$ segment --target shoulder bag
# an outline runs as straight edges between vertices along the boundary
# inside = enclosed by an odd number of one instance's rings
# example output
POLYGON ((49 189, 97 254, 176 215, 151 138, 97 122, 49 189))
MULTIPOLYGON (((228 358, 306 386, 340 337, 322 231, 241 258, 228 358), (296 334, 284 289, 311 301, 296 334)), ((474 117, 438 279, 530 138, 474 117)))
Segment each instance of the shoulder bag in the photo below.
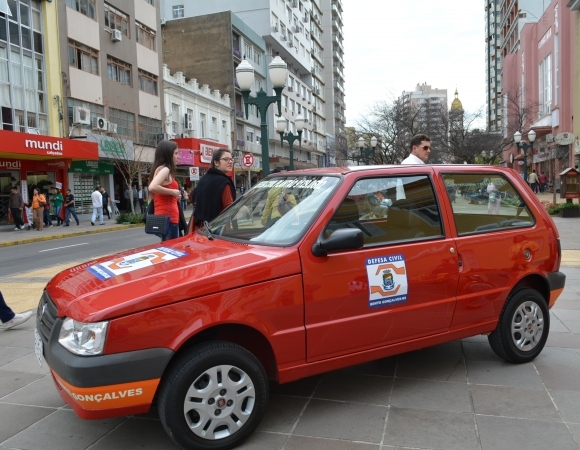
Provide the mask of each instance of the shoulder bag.
POLYGON ((154 215, 154 202, 152 199, 150 203, 149 202, 147 213, 145 219, 145 234, 152 234, 160 236, 165 236, 169 229, 170 220, 169 216, 165 215, 154 215))

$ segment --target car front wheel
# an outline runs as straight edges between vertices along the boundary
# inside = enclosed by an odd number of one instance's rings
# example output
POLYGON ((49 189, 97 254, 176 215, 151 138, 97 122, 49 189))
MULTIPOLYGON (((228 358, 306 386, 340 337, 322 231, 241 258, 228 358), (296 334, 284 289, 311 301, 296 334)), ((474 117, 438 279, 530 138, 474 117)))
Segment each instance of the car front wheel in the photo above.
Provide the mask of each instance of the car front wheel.
POLYGON ((514 292, 508 299, 501 314, 497 327, 488 337, 489 342, 494 352, 500 357, 508 361, 516 363, 524 363, 532 361, 542 350, 548 337, 550 322, 549 311, 544 298, 534 289, 525 288, 514 292))
POLYGON ((268 384, 266 374, 259 360, 251 353, 242 347, 228 342, 208 342, 195 347, 180 357, 170 368, 162 383, 159 395, 159 415, 165 430, 176 443, 185 449, 222 450, 233 448, 243 442, 258 426, 264 414, 268 400, 268 384))

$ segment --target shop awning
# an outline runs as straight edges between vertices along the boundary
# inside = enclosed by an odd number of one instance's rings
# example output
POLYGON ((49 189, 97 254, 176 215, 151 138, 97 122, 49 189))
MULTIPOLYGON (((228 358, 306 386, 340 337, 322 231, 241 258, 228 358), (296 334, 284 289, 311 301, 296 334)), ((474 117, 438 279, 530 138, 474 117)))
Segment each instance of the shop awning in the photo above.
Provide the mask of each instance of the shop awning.
POLYGON ((63 138, 2 130, 0 130, 0 157, 14 159, 43 160, 51 159, 92 160, 99 160, 97 143, 74 139, 63 138))

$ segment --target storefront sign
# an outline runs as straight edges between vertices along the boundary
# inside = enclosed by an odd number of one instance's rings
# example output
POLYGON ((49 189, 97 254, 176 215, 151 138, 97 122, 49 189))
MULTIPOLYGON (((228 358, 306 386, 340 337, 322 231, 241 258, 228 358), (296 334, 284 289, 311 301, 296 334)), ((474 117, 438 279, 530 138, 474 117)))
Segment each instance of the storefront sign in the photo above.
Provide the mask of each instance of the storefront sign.
POLYGON ((0 158, 0 170, 19 170, 23 169, 30 171, 51 171, 67 169, 68 165, 66 160, 52 160, 50 159, 42 161, 36 160, 30 160, 6 159, 0 158))
POLYGON ((192 166, 194 163, 194 152, 193 150, 183 149, 179 149, 178 152, 178 159, 177 164, 180 165, 187 165, 192 166))
POLYGON ((112 163, 103 161, 73 161, 69 169, 69 172, 85 173, 96 174, 114 174, 114 166, 112 163))
POLYGON ((189 168, 189 172, 190 180, 193 181, 199 181, 200 178, 199 169, 198 167, 191 167, 189 168))
POLYGON ((211 164, 213 154, 214 150, 216 150, 220 148, 218 147, 210 146, 208 145, 200 144, 200 153, 201 151, 200 157, 201 161, 208 164, 211 164))
POLYGON ((104 158, 115 159, 127 161, 133 161, 135 157, 134 145, 133 141, 129 140, 94 134, 88 134, 87 140, 98 143, 98 155, 104 158))
POLYGON ((98 160, 98 148, 95 143, 86 141, 31 134, 4 130, 0 130, 0 153, 31 155, 39 157, 92 160, 98 160))

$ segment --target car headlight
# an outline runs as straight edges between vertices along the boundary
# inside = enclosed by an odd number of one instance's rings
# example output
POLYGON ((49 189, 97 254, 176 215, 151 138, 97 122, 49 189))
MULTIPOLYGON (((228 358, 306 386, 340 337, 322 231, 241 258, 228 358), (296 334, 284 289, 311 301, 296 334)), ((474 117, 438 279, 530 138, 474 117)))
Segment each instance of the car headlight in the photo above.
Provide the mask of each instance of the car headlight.
POLYGON ((71 318, 66 318, 63 323, 59 335, 59 343, 72 353, 83 356, 99 355, 103 352, 108 325, 108 321, 92 323, 85 323, 79 322, 71 318))

